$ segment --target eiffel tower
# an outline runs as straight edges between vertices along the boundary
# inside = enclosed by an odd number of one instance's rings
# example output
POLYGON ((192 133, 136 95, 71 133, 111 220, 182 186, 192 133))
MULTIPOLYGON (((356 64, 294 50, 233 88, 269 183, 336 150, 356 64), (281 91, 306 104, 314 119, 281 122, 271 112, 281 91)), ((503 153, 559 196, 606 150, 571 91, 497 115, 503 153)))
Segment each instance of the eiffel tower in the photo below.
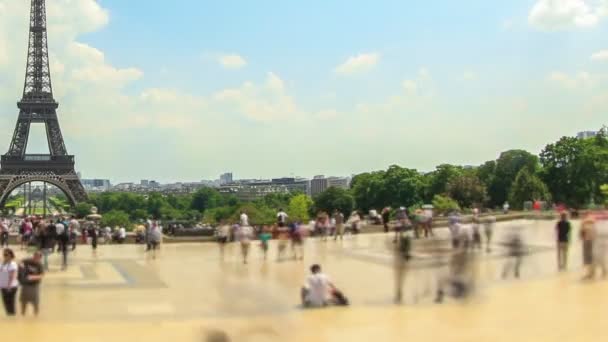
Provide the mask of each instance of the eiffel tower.
POLYGON ((23 94, 22 99, 18 102, 19 114, 11 143, 8 152, 1 157, 0 166, 0 206, 4 206, 8 196, 13 190, 22 185, 33 182, 43 182, 51 184, 63 191, 72 205, 87 199, 87 195, 74 169, 74 156, 68 154, 64 142, 60 128, 56 111, 59 106, 53 97, 48 53, 45 0, 32 0, 31 4, 28 51, 23 94), (30 130, 31 123, 41 123, 45 125, 49 150, 49 154, 25 154, 30 130))

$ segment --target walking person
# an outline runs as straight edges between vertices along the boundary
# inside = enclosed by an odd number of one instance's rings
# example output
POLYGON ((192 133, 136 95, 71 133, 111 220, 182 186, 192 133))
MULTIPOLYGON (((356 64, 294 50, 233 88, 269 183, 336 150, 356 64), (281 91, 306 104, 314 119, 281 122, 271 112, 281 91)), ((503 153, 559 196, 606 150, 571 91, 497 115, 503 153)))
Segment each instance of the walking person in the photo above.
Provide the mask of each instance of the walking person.
POLYGON ((9 230, 8 221, 4 219, 0 219, 0 247, 4 248, 8 248, 9 244, 9 230))
POLYGON ((480 226, 480 220, 478 216, 474 216, 473 218, 472 227, 473 237, 472 244, 472 248, 475 249, 481 249, 482 247, 481 237, 480 226))
POLYGON ((286 226, 288 216, 287 213, 284 212, 283 209, 279 209, 279 211, 277 214, 277 223, 279 227, 283 227, 286 226))
POLYGON ((580 238, 582 242, 583 263, 586 273, 583 278, 583 280, 590 280, 594 278, 595 274, 595 267, 593 258, 594 256, 594 242, 596 238, 597 233, 594 219, 588 214, 581 224, 580 233, 580 238))
POLYGON ((231 227, 223 220, 222 220, 218 229, 218 241, 220 249, 220 255, 222 262, 224 258, 225 245, 230 241, 230 235, 231 227))
POLYGON ((39 252, 41 253, 43 260, 43 266, 46 271, 50 270, 49 269, 48 260, 48 256, 50 251, 54 244, 54 241, 51 237, 49 233, 49 225, 53 225, 51 220, 46 226, 42 225, 39 232, 39 252))
POLYGON ((253 229, 252 227, 247 225, 248 226, 241 226, 238 232, 238 239, 240 243, 241 247, 241 252, 243 259, 243 263, 247 265, 250 243, 253 236, 253 229))
POLYGON ((344 214, 336 208, 333 215, 333 219, 335 220, 335 231, 334 240, 338 240, 338 236, 339 237, 341 241, 343 239, 344 229, 344 214))
POLYGON ((395 304, 401 304, 403 297, 403 286, 408 267, 409 262, 411 258, 411 237, 409 236, 410 232, 400 232, 396 239, 396 243, 394 248, 395 288, 395 304))
POLYGON ((162 238, 162 227, 157 223, 159 222, 153 222, 150 230, 148 239, 153 259, 157 258, 156 257, 156 252, 160 245, 162 238))
POLYGON ((404 207, 400 207, 397 212, 396 215, 396 219, 397 221, 395 227, 395 236, 393 242, 397 244, 398 240, 402 233, 411 228, 411 221, 410 221, 408 216, 407 209, 404 207))
POLYGON ((269 227, 264 225, 262 229, 260 236, 259 234, 260 246, 263 252, 264 260, 267 260, 267 255, 269 247, 269 241, 272 237, 269 227))
POLYGON ((558 270, 562 271, 567 269, 569 240, 570 241, 571 224, 565 211, 560 214, 560 221, 556 224, 557 242, 557 254, 558 270))
POLYGON ((79 222, 74 215, 72 215, 68 225, 69 229, 71 246, 71 251, 75 251, 77 243, 77 235, 80 230, 80 224, 79 222))
POLYGON ((150 239, 151 233, 153 226, 153 222, 150 218, 148 219, 147 219, 144 226, 145 228, 144 237, 145 235, 146 248, 146 252, 151 250, 152 246, 150 239))
POLYGON ((18 264, 14 261, 15 255, 11 249, 6 248, 3 252, 3 260, 0 266, 0 286, 4 308, 7 315, 13 317, 16 313, 15 303, 16 295, 19 283, 17 278, 18 274, 18 264))
POLYGON ((34 313, 37 317, 39 313, 40 291, 39 285, 44 275, 44 268, 41 262, 43 256, 41 252, 37 250, 32 257, 24 260, 21 264, 19 270, 19 282, 21 285, 21 289, 19 298, 21 306, 21 314, 26 315, 27 304, 31 304, 34 309, 34 313))
POLYGON ((98 232, 97 227, 95 223, 93 223, 89 226, 88 233, 88 234, 91 238, 91 243, 93 254, 97 254, 96 253, 98 242, 98 232))
POLYGON ((59 223, 54 225, 56 230, 58 246, 59 250, 58 250, 62 255, 62 263, 61 270, 67 270, 68 262, 68 253, 69 237, 69 233, 63 224, 59 223))
POLYGON ((508 277, 512 270, 515 279, 520 277, 520 270, 523 258, 525 251, 524 245, 521 237, 519 231, 514 231, 507 239, 506 246, 508 250, 508 256, 510 257, 506 262, 503 268, 502 277, 503 279, 508 277))
POLYGON ((381 213, 384 230, 385 233, 388 233, 389 231, 390 211, 390 208, 388 207, 384 207, 381 213))
POLYGON ((491 252, 491 241, 492 239, 494 226, 496 222, 496 217, 494 216, 489 216, 485 219, 484 224, 484 230, 486 241, 486 252, 489 253, 491 252))

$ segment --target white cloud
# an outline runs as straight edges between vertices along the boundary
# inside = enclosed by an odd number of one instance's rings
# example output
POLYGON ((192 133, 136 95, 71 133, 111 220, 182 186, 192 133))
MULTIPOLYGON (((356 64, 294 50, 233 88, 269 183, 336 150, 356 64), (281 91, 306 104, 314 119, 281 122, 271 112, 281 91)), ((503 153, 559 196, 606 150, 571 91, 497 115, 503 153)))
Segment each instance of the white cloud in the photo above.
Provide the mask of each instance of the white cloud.
POLYGON ((545 30, 554 30, 568 28, 584 28, 596 26, 603 17, 607 15, 608 4, 608 0, 538 0, 531 9, 528 18, 530 24, 538 28, 545 30))
POLYGON ((571 75, 563 72, 555 71, 550 73, 548 79, 552 82, 564 88, 571 89, 577 89, 588 88, 594 86, 598 82, 600 77, 585 71, 578 72, 571 75))
POLYGON ((379 53, 365 53, 355 56, 349 57, 346 61, 335 68, 334 72, 338 74, 347 75, 359 73, 367 71, 371 69, 376 66, 379 61, 380 57, 379 53))
POLYGON ((511 19, 506 19, 502 21, 501 26, 502 30, 507 31, 513 29, 514 25, 514 21, 511 19))
POLYGON ((227 55, 223 55, 219 56, 218 61, 222 67, 226 68, 227 69, 239 69, 247 65, 247 61, 241 56, 237 54, 225 54, 227 55))
POLYGON ((608 50, 604 50, 594 53, 591 57, 591 59, 597 61, 608 61, 608 50))

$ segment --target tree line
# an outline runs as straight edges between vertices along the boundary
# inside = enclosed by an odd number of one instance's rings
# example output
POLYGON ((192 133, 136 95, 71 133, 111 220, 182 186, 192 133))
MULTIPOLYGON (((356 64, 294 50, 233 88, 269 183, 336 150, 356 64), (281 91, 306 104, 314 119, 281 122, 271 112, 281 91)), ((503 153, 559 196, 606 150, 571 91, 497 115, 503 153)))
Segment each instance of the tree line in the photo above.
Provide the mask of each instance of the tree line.
POLYGON ((512 208, 522 209, 525 202, 539 200, 551 203, 559 203, 577 208, 604 203, 608 197, 608 138, 606 128, 602 128, 595 137, 586 139, 564 137, 546 146, 538 156, 524 150, 511 150, 501 153, 496 160, 490 160, 478 166, 440 165, 430 172, 420 172, 415 169, 394 165, 385 170, 357 174, 352 180, 350 189, 330 188, 313 198, 301 193, 270 194, 259 200, 244 202, 231 195, 224 195, 211 188, 203 188, 192 194, 178 195, 163 195, 159 193, 142 194, 109 192, 91 195, 89 202, 80 204, 75 208, 77 215, 84 216, 90 212, 91 206, 96 206, 104 217, 102 224, 113 225, 124 225, 151 217, 167 220, 202 221, 213 224, 223 221, 237 222, 241 212, 246 211, 252 223, 269 224, 275 222, 278 208, 284 209, 294 221, 307 221, 319 211, 331 212, 337 208, 346 215, 356 209, 365 213, 369 210, 404 206, 412 209, 427 204, 433 204, 437 209, 442 210, 477 207, 497 208, 508 202, 512 208))

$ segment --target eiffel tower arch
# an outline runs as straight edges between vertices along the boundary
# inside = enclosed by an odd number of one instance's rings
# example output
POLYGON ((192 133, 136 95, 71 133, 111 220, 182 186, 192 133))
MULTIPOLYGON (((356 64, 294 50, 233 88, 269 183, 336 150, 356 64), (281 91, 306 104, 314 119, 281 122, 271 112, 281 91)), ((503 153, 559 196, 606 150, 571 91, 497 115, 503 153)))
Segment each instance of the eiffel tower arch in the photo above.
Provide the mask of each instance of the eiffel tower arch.
POLYGON ((15 129, 8 152, 1 157, 0 164, 0 207, 4 205, 11 192, 23 184, 33 182, 43 182, 51 184, 63 191, 72 205, 87 199, 87 195, 75 171, 74 164, 74 156, 67 153, 57 115, 58 104, 53 97, 48 51, 45 0, 31 0, 29 35, 26 72, 22 99, 18 103, 19 113, 15 129), (46 131, 49 150, 49 154, 26 154, 30 128, 33 123, 44 124, 46 131))

